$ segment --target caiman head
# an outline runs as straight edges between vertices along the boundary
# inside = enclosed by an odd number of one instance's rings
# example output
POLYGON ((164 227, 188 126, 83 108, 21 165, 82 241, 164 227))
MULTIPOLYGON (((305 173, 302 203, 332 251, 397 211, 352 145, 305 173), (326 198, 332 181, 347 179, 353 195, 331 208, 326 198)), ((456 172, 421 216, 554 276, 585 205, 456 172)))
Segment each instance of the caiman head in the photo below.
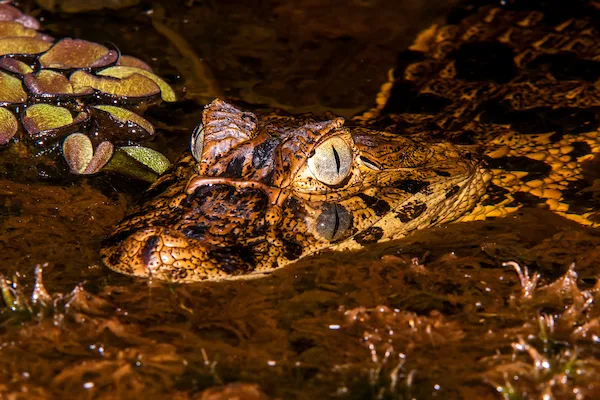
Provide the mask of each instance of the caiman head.
POLYGON ((181 159, 148 189, 148 200, 116 226, 113 233, 105 240, 101 252, 104 263, 113 270, 132 275, 181 282, 233 279, 260 275, 322 250, 353 250, 369 243, 402 237, 411 231, 452 220, 469 210, 485 191, 485 180, 479 157, 468 149, 446 143, 422 143, 399 135, 357 127, 345 126, 343 117, 322 121, 312 119, 275 116, 258 117, 252 113, 242 111, 220 100, 215 100, 205 108, 202 122, 193 134, 190 153, 181 159))

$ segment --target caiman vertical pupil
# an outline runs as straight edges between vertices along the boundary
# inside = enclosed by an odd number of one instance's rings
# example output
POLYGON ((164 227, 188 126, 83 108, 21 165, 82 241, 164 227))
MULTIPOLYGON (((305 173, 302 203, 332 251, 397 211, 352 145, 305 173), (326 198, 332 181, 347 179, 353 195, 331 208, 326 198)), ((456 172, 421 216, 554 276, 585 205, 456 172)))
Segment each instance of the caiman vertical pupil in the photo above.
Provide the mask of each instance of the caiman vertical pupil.
POLYGON ((339 176, 340 168, 340 158, 338 153, 334 146, 332 144, 332 151, 335 159, 336 165, 336 170, 339 176))
POLYGON ((353 161, 353 156, 351 148, 345 140, 338 136, 333 136, 322 143, 314 149, 314 154, 308 160, 309 169, 316 179, 325 184, 331 186, 336 186, 341 184, 347 177, 351 169, 353 161))
POLYGON ((352 218, 349 212, 342 206, 338 204, 333 204, 325 203, 322 212, 317 219, 316 228, 317 232, 324 238, 329 241, 336 241, 347 237, 351 226, 352 226, 352 218))

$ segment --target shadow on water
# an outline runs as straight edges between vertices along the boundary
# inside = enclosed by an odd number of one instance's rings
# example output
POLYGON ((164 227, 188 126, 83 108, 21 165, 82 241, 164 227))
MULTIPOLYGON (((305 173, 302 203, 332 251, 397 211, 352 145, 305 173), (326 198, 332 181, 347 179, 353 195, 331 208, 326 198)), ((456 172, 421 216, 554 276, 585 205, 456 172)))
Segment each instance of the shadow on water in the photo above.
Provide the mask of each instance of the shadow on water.
MULTIPOLYGON (((169 286, 119 275, 100 265, 98 254, 100 241, 136 200, 141 187, 109 176, 75 179, 68 183, 43 182, 15 177, 8 166, 0 171, 0 250, 6 307, 0 312, 0 393, 11 393, 14 398, 154 398, 193 399, 340 398, 350 399, 467 398, 517 398, 514 377, 519 375, 532 393, 541 393, 551 384, 557 398, 572 398, 574 386, 591 398, 598 393, 599 369, 594 342, 600 336, 597 309, 589 307, 599 288, 596 282, 600 234, 540 209, 527 209, 503 219, 450 225, 415 233, 406 239, 371 246, 357 253, 328 253, 305 259, 259 280, 169 286), (47 263, 42 277, 47 293, 34 302, 27 297, 34 291, 34 265, 47 263), (508 260, 530 268, 519 275, 508 260), (568 268, 575 261, 577 280, 568 268), (225 384, 225 389, 204 389, 225 384)), ((177 11, 168 8, 166 25, 183 36, 206 61, 227 97, 295 112, 334 110, 347 116, 370 107, 397 49, 406 47, 418 31, 444 10, 393 2, 341 1, 327 7, 316 1, 271 2, 182 2, 177 11)), ((133 8, 79 15, 41 13, 51 33, 117 43, 123 52, 146 58, 180 89, 193 70, 148 22, 148 2, 133 8)), ((173 160, 187 145, 187 133, 199 120, 202 81, 188 97, 190 102, 171 113, 159 109, 152 116, 163 136, 155 142, 173 160)))

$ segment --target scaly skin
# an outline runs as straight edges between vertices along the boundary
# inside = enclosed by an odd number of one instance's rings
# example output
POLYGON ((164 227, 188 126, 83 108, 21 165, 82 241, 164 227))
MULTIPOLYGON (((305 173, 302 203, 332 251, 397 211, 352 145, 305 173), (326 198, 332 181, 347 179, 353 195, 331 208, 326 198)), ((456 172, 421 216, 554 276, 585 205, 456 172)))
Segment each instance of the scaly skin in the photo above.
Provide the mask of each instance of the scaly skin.
MULTIPOLYGON (((473 206, 474 201, 484 192, 486 177, 481 169, 479 157, 467 149, 448 144, 426 145, 383 132, 345 127, 341 118, 330 121, 296 120, 292 118, 258 118, 253 114, 243 112, 220 100, 216 100, 205 109, 203 120, 203 149, 197 156, 199 163, 190 155, 183 157, 170 173, 160 178, 149 191, 158 194, 118 225, 113 235, 108 238, 102 251, 103 261, 115 270, 134 275, 180 282, 229 279, 267 272, 325 248, 356 248, 368 242, 399 237, 413 230, 432 225, 435 217, 440 223, 457 217, 473 206), (333 137, 344 141, 336 144, 338 150, 347 143, 351 159, 338 161, 349 168, 342 181, 333 188, 315 179, 307 160, 319 145, 327 147, 333 137)), ((335 163, 335 154, 325 154, 335 163)))
POLYGON ((192 140, 192 155, 186 155, 149 189, 148 200, 118 225, 102 247, 102 258, 110 268, 127 274, 179 282, 255 277, 324 249, 338 250, 357 249, 369 243, 401 238, 412 231, 459 219, 464 221, 502 216, 525 205, 542 204, 566 217, 595 226, 597 205, 594 195, 593 177, 585 174, 599 148, 600 94, 600 37, 593 23, 599 12, 590 5, 571 4, 571 12, 589 17, 570 18, 568 12, 543 14, 537 11, 483 7, 453 26, 432 27, 421 34, 409 52, 402 53, 399 64, 378 97, 379 106, 347 126, 342 118, 324 121, 273 116, 254 116, 217 99, 205 108, 202 124, 192 140))

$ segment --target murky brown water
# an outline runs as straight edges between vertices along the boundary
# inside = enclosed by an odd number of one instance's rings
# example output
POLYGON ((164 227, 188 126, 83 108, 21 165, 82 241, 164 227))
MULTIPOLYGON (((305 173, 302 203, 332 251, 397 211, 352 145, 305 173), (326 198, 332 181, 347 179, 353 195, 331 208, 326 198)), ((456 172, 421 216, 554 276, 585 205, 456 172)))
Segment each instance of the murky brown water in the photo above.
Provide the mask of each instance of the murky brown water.
MULTIPOLYGON (((594 398, 599 395, 600 367, 597 344, 600 333, 599 311, 593 306, 600 248, 599 230, 584 228, 544 210, 528 209, 500 220, 450 225, 419 232, 409 237, 349 254, 326 254, 306 259, 260 280, 174 286, 120 276, 101 266, 98 254, 100 240, 134 203, 143 185, 108 177, 32 180, 35 160, 19 158, 19 148, 3 149, 0 173, 0 271, 6 278, 18 277, 17 293, 30 296, 35 264, 49 264, 43 269, 44 286, 53 297, 54 305, 31 305, 31 311, 13 311, 5 305, 0 314, 0 395, 9 398, 94 398, 301 399, 330 398, 353 399, 501 398, 500 386, 508 398, 535 398, 550 392, 557 398, 594 398), (514 266, 502 264, 512 260, 541 274, 541 282, 524 291, 514 266), (565 274, 573 261, 578 278, 565 274)), ((151 111, 148 116, 160 130, 153 144, 173 159, 187 146, 189 130, 198 122, 201 102, 210 97, 216 81, 225 97, 261 107, 281 107, 291 112, 334 110, 348 117, 369 107, 398 50, 407 46, 417 32, 445 11, 393 1, 337 1, 326 7, 322 1, 251 1, 156 2, 167 9, 163 25, 182 36, 175 45, 153 28, 148 15, 149 3, 125 10, 73 15, 39 14, 52 34, 114 42, 123 52, 144 58, 187 95, 185 102, 151 111), (202 69, 207 64, 215 77, 212 82, 202 69), (206 64, 191 58, 190 47, 206 64)))

